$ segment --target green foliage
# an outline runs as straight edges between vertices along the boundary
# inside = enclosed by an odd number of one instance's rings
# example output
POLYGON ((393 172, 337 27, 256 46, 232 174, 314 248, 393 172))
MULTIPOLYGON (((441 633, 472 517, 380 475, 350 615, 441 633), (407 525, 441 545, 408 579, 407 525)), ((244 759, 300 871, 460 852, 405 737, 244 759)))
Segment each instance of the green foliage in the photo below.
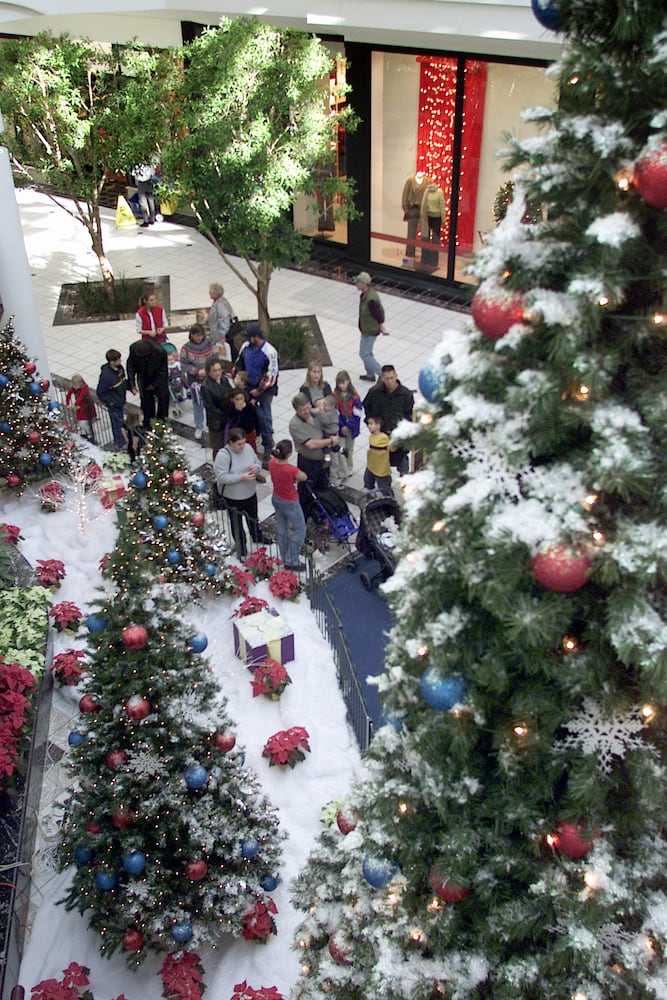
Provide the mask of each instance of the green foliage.
POLYGON ((47 612, 49 603, 47 591, 41 585, 22 588, 12 587, 2 590, 2 599, 0 603, 0 654, 4 655, 7 662, 15 662, 28 669, 36 676, 40 675, 44 668, 48 617, 47 612))
POLYGON ((283 320, 272 322, 270 330, 270 341, 277 350, 279 355, 281 364, 285 364, 289 361, 303 361, 306 353, 307 340, 303 325, 299 320, 283 320))
POLYGON ((77 285, 73 313, 74 317, 84 317, 91 316, 118 317, 124 314, 135 314, 140 297, 145 287, 145 280, 122 277, 116 279, 111 288, 103 282, 86 280, 77 285))

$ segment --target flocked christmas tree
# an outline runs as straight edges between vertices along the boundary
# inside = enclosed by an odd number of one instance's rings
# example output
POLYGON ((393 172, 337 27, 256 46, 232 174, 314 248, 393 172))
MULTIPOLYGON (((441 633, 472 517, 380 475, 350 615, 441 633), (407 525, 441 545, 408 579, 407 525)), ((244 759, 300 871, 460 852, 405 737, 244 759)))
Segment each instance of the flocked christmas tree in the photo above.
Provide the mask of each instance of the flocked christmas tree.
POLYGON ((150 590, 156 581, 177 585, 190 596, 204 591, 222 593, 232 591, 232 571, 224 564, 229 548, 219 526, 209 511, 209 499, 205 483, 199 476, 190 474, 182 447, 167 423, 155 422, 141 455, 140 467, 130 478, 130 491, 122 501, 121 521, 115 548, 105 559, 104 572, 122 592, 139 589, 150 590))
POLYGON ((99 936, 103 955, 123 948, 131 964, 138 964, 151 951, 169 951, 168 964, 206 943, 217 945, 225 934, 263 942, 276 930, 271 892, 276 887, 281 853, 277 814, 262 795, 256 776, 244 764, 223 699, 204 656, 207 638, 180 623, 173 600, 163 594, 152 597, 126 596, 122 601, 108 600, 86 619, 93 651, 84 682, 80 721, 68 737, 77 781, 65 806, 61 848, 61 866, 76 865, 65 901, 68 908, 80 910, 99 936))
POLYGON ((41 379, 35 363, 17 338, 11 320, 0 330, 0 480, 17 493, 22 492, 27 483, 66 470, 69 439, 58 404, 48 398, 49 380, 41 379))
POLYGON ((303 975, 295 996, 347 1000, 474 1000, 654 1000, 666 997, 665 703, 667 692, 667 513, 665 500, 667 403, 667 29, 664 0, 534 0, 534 10, 568 37, 563 56, 552 71, 559 87, 558 107, 531 112, 543 127, 538 138, 509 144, 515 199, 476 259, 477 290, 468 332, 448 334, 419 379, 425 401, 400 437, 428 453, 427 466, 404 485, 406 505, 401 561, 387 586, 397 619, 380 683, 387 719, 366 755, 366 770, 337 825, 328 829, 295 886, 295 899, 306 914, 296 942, 303 951, 303 975), (526 201, 544 205, 540 222, 523 222, 526 201))

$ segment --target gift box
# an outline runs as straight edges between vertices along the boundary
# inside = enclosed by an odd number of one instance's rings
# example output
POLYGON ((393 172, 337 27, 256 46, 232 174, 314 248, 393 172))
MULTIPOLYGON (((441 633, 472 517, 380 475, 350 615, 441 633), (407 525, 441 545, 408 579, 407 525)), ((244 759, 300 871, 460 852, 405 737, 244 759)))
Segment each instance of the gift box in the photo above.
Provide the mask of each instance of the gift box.
POLYGON ((99 486, 101 503, 106 509, 110 509, 125 493, 125 486, 122 478, 119 474, 102 479, 99 486))
POLYGON ((294 634, 275 608, 268 608, 259 612, 233 620, 235 653, 250 669, 269 657, 283 664, 294 660, 294 634))

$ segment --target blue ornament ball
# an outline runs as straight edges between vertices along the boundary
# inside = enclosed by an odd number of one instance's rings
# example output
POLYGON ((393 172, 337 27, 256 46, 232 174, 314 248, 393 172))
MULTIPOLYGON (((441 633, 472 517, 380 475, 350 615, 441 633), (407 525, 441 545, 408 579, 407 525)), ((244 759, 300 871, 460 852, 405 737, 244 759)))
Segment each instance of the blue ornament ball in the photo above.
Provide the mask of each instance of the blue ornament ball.
POLYGON ((560 30, 562 26, 562 22, 560 4, 560 0, 531 0, 531 5, 533 14, 539 23, 547 29, 555 32, 560 30))
POLYGON ((169 520, 167 516, 162 514, 158 514, 153 519, 153 525, 155 529, 161 531, 166 529, 169 523, 169 520))
POLYGON ((39 457, 39 461, 42 466, 47 467, 52 463, 52 456, 47 453, 42 453, 39 457))
POLYGON ((6 387, 9 383, 9 379, 6 375, 2 374, 0 374, 0 387, 6 387))
POLYGON ((135 875, 141 874, 146 866, 146 858, 143 852, 137 850, 132 852, 124 857, 122 861, 124 869, 130 874, 135 875))
POLYGON ((277 888, 278 882, 276 877, 269 875, 262 877, 260 885, 263 890, 267 892, 273 892, 277 888))
POLYGON ((30 394, 34 395, 38 395, 42 392, 42 388, 39 382, 32 382, 29 387, 30 394))
POLYGON ((75 861, 79 864, 86 864, 91 861, 94 855, 94 851, 90 848, 82 844, 77 844, 74 850, 75 861))
POLYGON ((207 636, 203 633, 197 633, 188 639, 186 644, 188 649, 195 653, 201 653, 207 648, 208 642, 207 636))
POLYGON ((205 567, 205 571, 207 576, 211 577, 215 576, 217 568, 215 564, 211 563, 207 563, 205 567))
POLYGON ((400 867, 395 863, 384 858, 367 855, 362 862, 362 873, 368 884, 377 889, 385 888, 400 871, 400 867))
POLYGON ((107 619, 98 615, 92 614, 87 616, 86 621, 86 626, 91 633, 98 633, 104 631, 107 625, 107 619))
POLYGON ((446 371, 444 363, 439 364, 430 362, 420 370, 418 378, 418 387, 420 392, 425 399, 430 402, 436 402, 442 398, 445 389, 446 381, 446 371))
POLYGON ((71 731, 68 735, 68 745, 71 747, 76 747, 81 745, 87 741, 85 735, 77 731, 71 731))
POLYGON ((243 858, 250 859, 256 857, 260 849, 260 844, 255 838, 249 838, 246 840, 242 841, 241 850, 243 858))
POLYGON ((118 880, 115 872, 105 869, 101 869, 95 873, 95 883, 98 888, 104 891, 108 891, 112 890, 116 887, 118 880))
POLYGON ((11 426, 8 422, 4 421, 0 423, 0 432, 5 433, 10 433, 11 431, 11 426))
POLYGON ((174 941, 181 944, 185 943, 191 938, 193 933, 192 924, 188 921, 183 921, 173 925, 171 929, 171 935, 174 941))
POLYGON ((401 732, 404 726, 404 720, 398 716, 382 715, 380 718, 380 726, 391 725, 397 732, 401 732))
POLYGON ((60 405, 58 401, 53 400, 48 403, 48 411, 53 412, 60 411, 60 405))
POLYGON ((201 765, 194 765, 187 768, 184 773, 184 779, 188 789, 195 790, 202 788, 206 783, 208 779, 208 771, 201 765))
POLYGON ((172 549, 167 552, 167 559, 170 564, 175 565, 180 562, 181 556, 179 550, 172 549))
POLYGON ((194 486, 197 493, 205 493, 207 490, 207 486, 206 482, 202 480, 194 486))
POLYGON ((131 483, 138 489, 145 489, 148 483, 148 479, 147 475, 143 472, 137 472, 132 478, 131 483))
POLYGON ((421 677, 420 685, 422 697, 431 708, 440 711, 450 711, 455 705, 465 701, 467 690, 464 680, 460 675, 452 675, 442 676, 436 667, 429 667, 421 677))

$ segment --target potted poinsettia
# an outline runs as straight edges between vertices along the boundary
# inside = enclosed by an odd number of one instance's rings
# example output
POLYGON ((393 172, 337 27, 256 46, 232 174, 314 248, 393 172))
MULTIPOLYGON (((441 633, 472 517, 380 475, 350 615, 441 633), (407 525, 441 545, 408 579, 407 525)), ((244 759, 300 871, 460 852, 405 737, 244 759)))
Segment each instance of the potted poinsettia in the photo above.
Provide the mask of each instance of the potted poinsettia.
POLYGON ((276 986, 255 988, 251 986, 245 981, 234 986, 234 992, 230 1000, 284 1000, 283 994, 279 992, 276 986))
POLYGON ((57 589, 66 575, 64 564, 61 560, 53 559, 42 560, 38 559, 36 562, 35 571, 39 584, 44 587, 48 588, 57 589))
POLYGON ((51 606, 49 613, 53 626, 57 631, 64 632, 74 632, 77 630, 82 618, 82 612, 72 601, 62 601, 51 606))
POLYGON ((64 502, 65 494, 64 488, 61 483, 56 480, 52 480, 44 484, 41 488, 38 495, 41 508, 45 513, 54 512, 58 510, 64 502))
POLYGON ((243 561, 243 565, 250 571, 257 580, 264 580, 269 578, 282 564, 282 560, 277 557, 270 556, 266 548, 262 546, 246 557, 243 561))
MULTIPOLYGON (((92 993, 88 988, 89 984, 89 969, 72 961, 67 968, 63 970, 63 976, 61 980, 53 979, 43 980, 31 989, 31 1000, 77 1000, 86 998, 93 1000, 92 993)), ((120 994, 115 1000, 125 1000, 124 994, 120 994)))
POLYGON ((276 701, 280 699, 291 679, 283 664, 276 660, 268 658, 251 668, 254 677, 251 681, 254 698, 263 695, 269 699, 276 701))
POLYGON ((288 600, 296 600, 302 588, 296 574, 288 570, 280 570, 273 574, 268 583, 270 592, 276 597, 288 600))
POLYGON ((3 540, 9 544, 17 546, 19 541, 22 537, 20 534, 20 529, 18 526, 7 523, 2 523, 0 526, 0 534, 3 540))
POLYGON ((35 688, 35 678, 31 672, 17 663, 7 662, 4 656, 0 654, 0 788, 4 787, 6 779, 13 774, 17 761, 20 756, 21 743, 28 721, 31 704, 29 693, 35 688))
POLYGON ((269 898, 267 903, 258 900, 247 910, 242 919, 243 928, 242 935, 245 940, 254 940, 264 944, 272 933, 276 933, 276 924, 272 915, 278 912, 275 903, 269 898))
POLYGON ((248 594, 249 587, 254 583, 254 576, 250 571, 246 570, 239 566, 234 565, 231 567, 233 580, 231 580, 232 596, 244 596, 248 594))
POLYGON ((203 989, 203 970, 200 957, 196 952, 181 951, 168 954, 159 972, 163 985, 162 996, 176 1000, 201 1000, 203 989))
POLYGON ((85 671, 85 669, 82 664, 85 659, 85 652, 71 648, 54 656, 51 666, 51 669, 54 675, 63 686, 69 686, 76 685, 85 671))
POLYGON ((246 596, 238 607, 233 613, 233 617, 239 618, 248 616, 269 608, 268 602, 259 597, 251 596, 246 596))
POLYGON ((305 752, 310 751, 309 740, 309 734, 304 727, 294 726, 289 729, 280 731, 269 737, 263 748, 262 756, 268 758, 270 766, 274 766, 294 768, 297 763, 305 760, 305 752))

